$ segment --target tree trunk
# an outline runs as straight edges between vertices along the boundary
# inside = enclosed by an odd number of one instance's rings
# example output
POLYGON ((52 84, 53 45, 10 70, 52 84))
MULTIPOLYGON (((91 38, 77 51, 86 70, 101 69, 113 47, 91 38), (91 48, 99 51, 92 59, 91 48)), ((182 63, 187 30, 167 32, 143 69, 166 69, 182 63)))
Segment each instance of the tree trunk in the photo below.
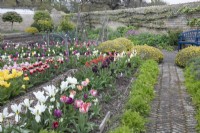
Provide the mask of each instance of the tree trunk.
POLYGON ((11 31, 13 31, 13 23, 15 22, 11 22, 11 31))

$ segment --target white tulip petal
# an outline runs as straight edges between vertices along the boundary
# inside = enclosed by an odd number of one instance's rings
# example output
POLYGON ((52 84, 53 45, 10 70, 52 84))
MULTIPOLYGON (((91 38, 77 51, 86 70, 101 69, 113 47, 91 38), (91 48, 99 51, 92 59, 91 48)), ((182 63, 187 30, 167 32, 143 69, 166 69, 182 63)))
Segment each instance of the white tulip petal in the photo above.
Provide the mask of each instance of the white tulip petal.
POLYGON ((4 116, 6 117, 8 114, 8 108, 4 108, 3 113, 4 116))
POLYGON ((4 122, 3 121, 3 115, 4 114, 0 113, 0 123, 4 122))
POLYGON ((2 126, 0 124, 0 132, 4 131, 2 130, 2 126))
POLYGON ((15 115, 15 121, 18 123, 20 119, 20 116, 19 115, 15 115))
POLYGON ((36 122, 39 123, 41 118, 39 115, 36 115, 35 118, 36 122))

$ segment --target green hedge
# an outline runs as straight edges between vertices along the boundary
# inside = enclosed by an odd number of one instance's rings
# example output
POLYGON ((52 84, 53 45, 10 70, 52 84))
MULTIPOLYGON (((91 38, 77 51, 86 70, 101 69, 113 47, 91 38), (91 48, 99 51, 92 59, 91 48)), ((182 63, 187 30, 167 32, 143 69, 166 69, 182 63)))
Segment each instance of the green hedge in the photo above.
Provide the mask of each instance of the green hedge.
POLYGON ((157 81, 159 73, 159 68, 157 62, 153 60, 146 60, 141 66, 139 70, 138 76, 135 82, 132 83, 131 87, 131 91, 128 102, 127 102, 126 106, 126 110, 122 116, 121 123, 121 125, 119 127, 109 133, 126 133, 134 133, 145 132, 145 123, 147 122, 145 118, 149 113, 150 111, 150 104, 154 97, 155 96, 154 91, 154 87, 157 81))
POLYGON ((189 94, 191 95, 193 104, 195 105, 196 109, 196 117, 195 117, 197 121, 197 128, 196 126, 197 132, 200 132, 200 57, 197 58, 193 59, 192 59, 188 65, 186 67, 184 72, 185 80, 185 85, 189 94))
POLYGON ((181 67, 185 67, 189 60, 190 61, 192 59, 197 57, 200 56, 200 47, 192 46, 185 48, 178 52, 178 54, 176 56, 175 61, 176 65, 177 65, 181 67))

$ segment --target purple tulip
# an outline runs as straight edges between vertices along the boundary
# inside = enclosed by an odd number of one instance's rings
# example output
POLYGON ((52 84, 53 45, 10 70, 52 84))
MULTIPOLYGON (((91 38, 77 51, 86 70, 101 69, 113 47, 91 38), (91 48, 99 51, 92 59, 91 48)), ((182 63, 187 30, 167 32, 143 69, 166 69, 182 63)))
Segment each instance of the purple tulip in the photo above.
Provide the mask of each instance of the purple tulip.
POLYGON ((68 104, 72 104, 74 102, 73 98, 69 97, 68 96, 66 103, 68 104))
POLYGON ((108 67, 108 63, 105 61, 103 61, 101 68, 107 68, 108 67))
POLYGON ((88 97, 88 95, 86 94, 84 94, 84 98, 87 99, 88 97))
POLYGON ((112 56, 109 57, 109 58, 112 63, 114 61, 114 57, 112 56))
POLYGON ((98 71, 98 67, 95 65, 96 66, 92 67, 92 71, 95 73, 99 72, 98 71))
POLYGON ((62 111, 58 109, 55 109, 54 112, 54 116, 58 118, 60 118, 62 115, 62 111))

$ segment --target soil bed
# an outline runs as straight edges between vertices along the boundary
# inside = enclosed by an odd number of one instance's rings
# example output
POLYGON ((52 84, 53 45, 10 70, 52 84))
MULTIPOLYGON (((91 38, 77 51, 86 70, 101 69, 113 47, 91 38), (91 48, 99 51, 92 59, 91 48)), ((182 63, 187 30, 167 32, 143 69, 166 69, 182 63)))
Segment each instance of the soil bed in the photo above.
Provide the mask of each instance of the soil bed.
MULTIPOLYGON (((109 131, 110 129, 114 129, 115 128, 119 125, 120 121, 120 117, 123 111, 124 106, 128 98, 130 91, 130 83, 135 79, 131 78, 119 77, 116 81, 116 89, 115 87, 112 91, 111 89, 106 89, 108 90, 103 92, 106 94, 109 94, 110 98, 111 99, 104 100, 101 93, 99 101, 100 99, 101 110, 101 114, 100 118, 99 118, 95 120, 91 120, 96 124, 99 126, 107 113, 109 111, 111 112, 111 116, 109 120, 107 122, 103 131, 103 133, 105 133, 109 131)), ((90 132, 93 133, 97 133, 98 129, 97 130, 90 132)))

